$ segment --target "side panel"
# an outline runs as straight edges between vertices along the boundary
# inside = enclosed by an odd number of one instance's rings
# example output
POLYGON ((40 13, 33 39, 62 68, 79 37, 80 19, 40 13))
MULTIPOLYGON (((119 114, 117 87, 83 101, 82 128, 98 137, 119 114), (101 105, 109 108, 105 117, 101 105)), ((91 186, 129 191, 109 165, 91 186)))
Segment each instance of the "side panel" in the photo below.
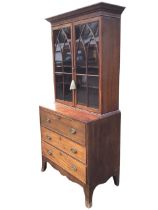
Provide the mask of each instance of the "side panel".
POLYGON ((120 18, 110 17, 102 17, 102 113, 105 113, 113 111, 118 110, 119 106, 119 78, 120 58, 120 18))
POLYGON ((88 159, 87 180, 89 185, 93 188, 99 184, 106 182, 111 176, 114 176, 119 173, 120 157, 120 118, 121 114, 119 110, 110 114, 107 114, 107 116, 100 119, 99 120, 88 123, 87 128, 88 136, 87 134, 88 145, 88 149, 87 153, 88 153, 87 157, 88 159))

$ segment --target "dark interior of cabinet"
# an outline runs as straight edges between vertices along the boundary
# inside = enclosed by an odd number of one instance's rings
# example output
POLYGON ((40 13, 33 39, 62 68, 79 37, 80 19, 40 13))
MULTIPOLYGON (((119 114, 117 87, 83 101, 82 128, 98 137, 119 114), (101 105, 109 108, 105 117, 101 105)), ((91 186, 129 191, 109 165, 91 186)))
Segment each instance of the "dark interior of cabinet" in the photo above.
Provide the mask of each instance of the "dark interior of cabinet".
POLYGON ((74 92, 76 96, 76 104, 83 105, 88 107, 97 108, 99 107, 99 22, 97 21, 95 22, 86 23, 78 25, 75 25, 74 31, 75 31, 74 37, 75 43, 72 43, 71 31, 70 27, 61 28, 53 31, 54 41, 54 53, 55 69, 56 99, 67 101, 72 101, 72 90, 69 89, 71 84, 72 78, 76 78, 76 89, 74 92), (75 57, 74 68, 72 64, 73 63, 72 58, 72 44, 75 45, 75 49, 74 54, 75 57), (74 71, 71 69, 75 69, 74 71))

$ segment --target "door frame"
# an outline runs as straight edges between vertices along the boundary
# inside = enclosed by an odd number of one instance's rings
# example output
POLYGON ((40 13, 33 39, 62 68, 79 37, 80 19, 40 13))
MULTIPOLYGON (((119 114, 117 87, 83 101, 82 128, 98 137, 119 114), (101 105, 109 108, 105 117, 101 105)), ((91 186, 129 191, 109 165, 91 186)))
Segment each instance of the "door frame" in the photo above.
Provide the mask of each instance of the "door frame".
POLYGON ((54 26, 51 27, 52 37, 52 42, 53 60, 53 67, 54 85, 54 89, 55 101, 66 105, 72 106, 89 111, 95 112, 97 113, 101 113, 102 109, 101 110, 102 98, 102 81, 101 77, 102 73, 102 32, 102 17, 100 16, 97 17, 73 21, 69 23, 61 24, 54 26), (75 84, 76 82, 76 58, 75 54, 76 50, 75 31, 75 26, 81 24, 95 22, 93 21, 98 21, 99 23, 99 42, 98 63, 99 73, 98 71, 99 83, 98 89, 99 93, 99 97, 98 95, 99 101, 98 108, 94 108, 83 105, 77 104, 77 90, 72 90, 72 102, 61 100, 56 98, 56 88, 55 69, 55 59, 54 44, 54 40, 53 31, 59 29, 67 27, 70 27, 71 33, 71 50, 72 68, 72 79, 75 80, 75 84))
MULTIPOLYGON (((62 24, 57 26, 53 26, 51 27, 52 37, 52 44, 53 60, 53 68, 54 84, 54 91, 55 101, 61 103, 66 104, 64 105, 74 106, 74 91, 72 91, 72 101, 67 101, 59 99, 56 98, 56 83, 55 74, 56 76, 55 71, 55 52, 54 48, 55 46, 54 33, 52 33, 56 30, 62 29, 63 28, 70 27, 71 35, 71 59, 72 65, 71 63, 72 69, 72 80, 73 78, 73 71, 74 65, 73 67, 74 60, 73 55, 74 57, 73 48, 73 41, 72 36, 73 38, 72 29, 72 23, 68 23, 66 24, 62 24)), ((64 88, 64 83, 63 85, 63 90, 64 88)))
POLYGON ((76 75, 76 58, 75 54, 76 50, 75 31, 75 26, 77 25, 86 24, 84 23, 89 23, 93 22, 98 21, 99 25, 99 44, 98 59, 98 63, 99 73, 98 71, 99 84, 98 88, 99 94, 98 99, 99 101, 98 108, 89 107, 84 105, 77 104, 77 90, 76 88, 74 102, 74 106, 79 108, 82 109, 89 111, 96 112, 96 113, 101 112, 101 105, 102 101, 101 92, 102 89, 100 88, 102 87, 101 80, 101 56, 102 52, 101 43, 101 18, 99 15, 98 17, 92 18, 76 21, 72 23, 73 27, 73 43, 74 43, 73 47, 74 63, 74 73, 75 83, 77 80, 76 75))

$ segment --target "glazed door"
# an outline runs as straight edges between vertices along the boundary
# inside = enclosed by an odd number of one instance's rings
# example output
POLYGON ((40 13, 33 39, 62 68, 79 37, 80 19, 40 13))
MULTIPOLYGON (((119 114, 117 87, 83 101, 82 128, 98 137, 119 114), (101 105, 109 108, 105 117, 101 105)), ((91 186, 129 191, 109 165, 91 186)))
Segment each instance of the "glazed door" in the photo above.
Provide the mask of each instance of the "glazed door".
POLYGON ((70 86, 72 79, 72 67, 73 63, 72 52, 72 29, 71 25, 65 25, 65 26, 58 28, 53 29, 53 44, 54 50, 53 48, 54 54, 54 73, 55 81, 54 79, 55 87, 55 94, 56 100, 58 100, 70 104, 73 102, 73 95, 71 89, 70 91, 70 86))
POLYGON ((99 47, 99 19, 93 21, 81 23, 67 24, 59 27, 53 28, 53 40, 54 62, 54 70, 55 96, 57 101, 82 108, 86 109, 99 110, 99 47))
POLYGON ((75 61, 75 65, 76 89, 75 100, 76 106, 81 107, 83 106, 86 107, 94 109, 98 109, 99 107, 99 21, 95 20, 97 21, 82 23, 84 24, 75 24, 75 30, 74 28, 75 38, 75 47, 74 51, 75 61))

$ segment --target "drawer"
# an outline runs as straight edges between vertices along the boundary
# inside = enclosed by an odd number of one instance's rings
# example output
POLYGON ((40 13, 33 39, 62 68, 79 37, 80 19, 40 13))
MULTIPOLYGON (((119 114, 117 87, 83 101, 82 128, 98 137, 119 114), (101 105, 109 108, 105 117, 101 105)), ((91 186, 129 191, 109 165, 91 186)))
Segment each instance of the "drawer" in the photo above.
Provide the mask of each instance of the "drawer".
POLYGON ((73 140, 83 145, 85 145, 85 124, 79 121, 71 119, 68 118, 60 115, 56 113, 49 111, 51 112, 47 112, 43 110, 40 110, 40 117, 41 125, 48 128, 73 140))
POLYGON ((72 175, 77 178, 84 183, 86 183, 86 166, 80 162, 74 159, 65 153, 59 150, 54 147, 43 141, 42 142, 42 154, 56 164, 68 172, 72 175))
POLYGON ((43 141, 45 141, 50 144, 62 150, 68 154, 84 163, 86 163, 86 148, 80 145, 73 142, 67 138, 56 133, 44 127, 41 127, 41 136, 43 141))

